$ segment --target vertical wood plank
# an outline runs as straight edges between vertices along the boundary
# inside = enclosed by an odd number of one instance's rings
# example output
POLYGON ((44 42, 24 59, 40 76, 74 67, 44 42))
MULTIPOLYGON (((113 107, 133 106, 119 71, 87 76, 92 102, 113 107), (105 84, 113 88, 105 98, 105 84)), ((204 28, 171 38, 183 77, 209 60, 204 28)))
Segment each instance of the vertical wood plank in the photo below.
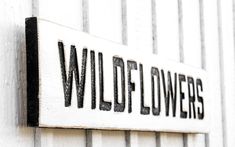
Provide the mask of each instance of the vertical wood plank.
POLYGON ((155 133, 153 132, 139 132, 138 135, 139 135, 138 140, 138 145, 139 147, 143 147, 150 146, 148 147, 156 146, 156 140, 155 133))
POLYGON ((90 29, 89 33, 102 38, 116 42, 121 43, 122 43, 122 27, 121 0, 112 0, 114 1, 106 0, 89 0, 89 27, 90 29))
POLYGON ((2 0, 0 6, 0 66, 0 92, 1 96, 0 101, 0 146, 10 147, 15 146, 30 147, 34 145, 34 129, 26 127, 26 100, 26 71, 25 30, 25 17, 32 16, 32 2, 29 0, 16 1, 12 0, 2 0))
MULTIPOLYGON (((157 51, 158 55, 170 60, 179 61, 180 61, 180 48, 181 46, 179 37, 181 37, 180 28, 182 27, 178 24, 181 20, 179 13, 180 14, 178 2, 177 0, 165 0, 163 1, 159 0, 155 0, 156 6, 156 13, 157 41, 157 51)), ((183 147, 183 135, 178 133, 159 133, 157 136, 159 137, 157 142, 159 147, 172 147, 170 146, 179 147, 183 147)))
POLYGON ((152 19, 151 4, 151 0, 142 1, 140 0, 133 1, 129 0, 127 0, 127 37, 128 35, 127 41, 128 39, 127 45, 134 49, 145 52, 152 53, 152 19))
POLYGON ((102 131, 102 146, 105 147, 111 147, 109 146, 116 147, 124 147, 125 145, 125 136, 124 131, 102 131))
POLYGON ((235 122, 235 117, 231 117, 235 114, 235 111, 234 106, 235 102, 234 98, 235 94, 234 87, 235 89, 235 65, 234 60, 235 56, 234 47, 234 2, 233 0, 229 0, 225 1, 220 0, 218 1, 219 9, 219 13, 220 37, 221 70, 221 78, 222 84, 221 82, 222 109, 223 115, 222 113, 223 119, 223 136, 224 142, 223 146, 225 147, 234 146, 235 142, 234 138, 235 136, 234 132, 235 128, 234 124, 235 122))
POLYGON ((200 11, 199 4, 199 0, 192 0, 188 1, 182 1, 182 5, 183 25, 183 41, 184 59, 184 63, 187 64, 191 65, 194 67, 201 67, 201 46, 200 27, 200 14, 199 9, 200 11))
POLYGON ((82 30, 83 24, 82 10, 83 10, 82 0, 49 0, 51 1, 45 0, 33 0, 35 4, 35 8, 34 12, 37 14, 34 14, 40 18, 46 19, 61 24, 78 29, 78 30, 82 30), (36 7, 37 5, 38 7, 38 8, 36 7))
POLYGON ((165 0, 163 1, 159 0, 155 0, 156 6, 156 17, 157 37, 157 49, 158 55, 170 60, 179 61, 180 52, 179 47, 179 28, 178 21, 179 23, 178 12, 178 1, 176 0, 165 0))
POLYGON ((79 131, 75 129, 43 129, 37 128, 36 130, 35 143, 35 147, 45 147, 43 146, 50 147, 63 147, 68 146, 75 147, 80 146, 85 147, 86 145, 86 139, 83 131, 79 131))
MULTIPOLYGON (((43 19, 46 19, 52 21, 71 27, 81 30, 83 29, 83 17, 82 0, 62 0, 58 1, 54 0, 46 1, 48 0, 34 0, 33 3, 33 10, 34 14, 33 15, 43 19)), ((79 130, 65 129, 61 130, 57 129, 37 129, 36 134, 36 146, 38 147, 49 146, 68 146, 73 147, 78 146, 85 147, 86 145, 86 139, 85 130, 79 130)))
POLYGON ((86 139, 84 133, 84 131, 80 131, 73 129, 67 130, 69 131, 62 129, 56 129, 58 130, 54 130, 54 134, 56 134, 53 138, 53 143, 54 141, 53 145, 57 147, 64 147, 68 146, 73 147, 81 146, 85 147, 86 145, 86 141, 85 143, 86 139))
POLYGON ((183 147, 183 135, 178 133, 160 133, 159 138, 160 136, 159 146, 162 147, 173 147, 171 146, 178 147, 183 147))
MULTIPOLYGON (((122 9, 122 5, 121 0, 112 0, 114 1, 106 0, 89 0, 88 4, 89 8, 89 16, 88 14, 89 20, 89 33, 98 37, 99 37, 112 41, 119 43, 123 43, 123 37, 122 32, 125 31, 122 26, 123 22, 122 9)), ((111 146, 116 147, 121 146, 125 146, 125 132, 123 131, 102 131, 92 130, 91 133, 91 137, 92 147, 107 147, 111 146)), ((110 101, 112 100, 110 99, 106 99, 110 101)))
MULTIPOLYGON (((141 52, 146 53, 146 52, 151 53, 153 52, 153 45, 152 36, 153 38, 152 29, 152 1, 150 0, 143 1, 139 0, 134 1, 128 0, 126 1, 127 15, 127 45, 132 48, 141 52)), ((130 140, 128 145, 126 146, 135 147, 156 146, 156 138, 155 133, 151 132, 140 132, 132 131, 127 134, 131 135, 129 137, 130 140)), ((146 105, 150 106, 150 99, 146 100, 146 105)))
MULTIPOLYGON (((183 39, 184 63, 192 66, 201 68, 202 62, 202 50, 204 46, 203 42, 202 41, 203 36, 203 32, 201 32, 201 29, 203 29, 202 23, 201 23, 203 20, 202 15, 201 16, 199 15, 204 13, 202 13, 203 7, 201 10, 200 7, 203 1, 196 0, 192 0, 190 1, 182 1, 182 14, 183 20, 182 18, 183 28, 183 34, 184 38, 183 39)), ((201 147, 205 146, 205 135, 199 134, 189 134, 185 137, 187 137, 185 145, 188 147, 192 147, 201 146, 201 147)))
POLYGON ((102 145, 102 131, 98 130, 88 130, 87 133, 86 138, 87 136, 86 140, 87 138, 86 143, 86 147, 101 147, 102 145))
POLYGON ((211 130, 209 134, 208 139, 206 143, 207 147, 222 146, 223 146, 223 137, 222 116, 222 103, 221 96, 222 94, 220 90, 221 90, 220 67, 220 55, 219 44, 218 17, 218 12, 217 1, 211 0, 204 0, 204 16, 205 44, 205 48, 206 66, 205 68, 208 73, 208 77, 210 86, 210 98, 214 99, 210 101, 212 106, 211 110, 215 110, 217 112, 215 113, 211 113, 211 130))
POLYGON ((33 146, 37 147, 41 147, 45 146, 49 147, 53 147, 53 135, 52 130, 48 129, 44 129, 36 128, 35 135, 35 145, 33 146))

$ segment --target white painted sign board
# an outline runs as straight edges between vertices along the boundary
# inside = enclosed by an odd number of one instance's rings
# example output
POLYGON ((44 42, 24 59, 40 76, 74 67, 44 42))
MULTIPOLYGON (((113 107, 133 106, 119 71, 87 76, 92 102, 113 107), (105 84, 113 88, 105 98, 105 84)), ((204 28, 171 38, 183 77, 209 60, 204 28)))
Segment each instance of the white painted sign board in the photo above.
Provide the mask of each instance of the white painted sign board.
POLYGON ((207 92, 208 90, 205 71, 163 59, 158 56, 139 52, 126 46, 80 32, 74 29, 34 17, 26 19, 27 68, 28 118, 28 126, 65 128, 88 128, 101 129, 124 130, 160 131, 169 132, 181 132, 204 133, 209 131, 209 98, 207 92))

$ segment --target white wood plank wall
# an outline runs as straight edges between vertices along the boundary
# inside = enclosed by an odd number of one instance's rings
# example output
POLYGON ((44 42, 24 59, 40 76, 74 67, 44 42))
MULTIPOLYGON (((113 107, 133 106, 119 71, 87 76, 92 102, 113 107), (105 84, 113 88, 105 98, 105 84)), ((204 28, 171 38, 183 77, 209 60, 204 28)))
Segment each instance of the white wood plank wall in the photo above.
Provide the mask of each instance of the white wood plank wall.
POLYGON ((0 2, 0 147, 14 147, 19 146, 26 147, 30 147, 34 146, 34 129, 25 127, 26 121, 26 69, 25 34, 25 17, 32 16, 32 2, 29 0, 23 0, 19 1, 11 0, 5 0, 0 2))
MULTIPOLYGON (((235 26, 235 0, 20 0, 2 0, 0 4, 0 104, 0 147, 7 147, 107 147, 214 147, 235 147, 235 80, 235 34, 234 30, 235 26), (190 134, 174 133, 127 131, 114 131, 71 129, 38 129, 26 127, 26 66, 25 43, 25 28, 24 19, 31 16, 35 16, 65 25, 111 41, 122 44, 139 51, 157 54, 167 59, 186 64, 194 67, 206 69, 208 76, 211 111, 211 130, 209 134, 190 134)), ((146 105, 150 105, 150 97, 146 102, 146 105)))

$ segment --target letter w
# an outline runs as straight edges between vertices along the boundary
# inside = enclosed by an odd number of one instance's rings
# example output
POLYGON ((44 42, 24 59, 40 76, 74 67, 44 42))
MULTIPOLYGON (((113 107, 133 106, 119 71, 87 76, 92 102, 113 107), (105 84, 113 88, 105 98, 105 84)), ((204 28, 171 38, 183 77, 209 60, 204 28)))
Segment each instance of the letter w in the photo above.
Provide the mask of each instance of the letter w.
POLYGON ((168 78, 166 83, 164 75, 164 72, 165 71, 161 70, 162 77, 163 87, 165 100, 166 112, 166 116, 169 116, 169 108, 170 96, 172 101, 172 105, 173 117, 177 116, 176 115, 176 103, 177 99, 176 101, 177 95, 177 75, 175 72, 174 75, 175 82, 174 83, 174 87, 172 86, 173 84, 172 85, 171 75, 170 71, 167 72, 167 76, 168 78), (167 83, 167 86, 166 84, 167 83))
POLYGON ((80 75, 81 79, 79 82, 79 72, 77 58, 77 54, 75 46, 71 45, 70 55, 69 68, 68 77, 67 74, 65 64, 64 45, 62 42, 58 42, 58 46, 60 59, 61 69, 62 79, 64 92, 65 106, 66 107, 71 106, 71 99, 73 80, 73 75, 75 76, 75 80, 77 95, 77 104, 78 108, 82 108, 83 106, 84 97, 85 85, 86 73, 87 55, 87 49, 83 49, 82 56, 81 77, 80 75))

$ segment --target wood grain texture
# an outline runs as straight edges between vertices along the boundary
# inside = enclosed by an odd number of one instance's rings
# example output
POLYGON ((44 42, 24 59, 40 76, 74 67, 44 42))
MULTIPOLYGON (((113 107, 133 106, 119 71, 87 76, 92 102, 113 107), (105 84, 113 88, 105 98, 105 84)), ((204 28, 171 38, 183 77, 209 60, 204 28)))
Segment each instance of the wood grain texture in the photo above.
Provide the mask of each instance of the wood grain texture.
POLYGON ((31 9, 32 4, 30 0, 15 1, 13 0, 2 0, 0 7, 0 68, 1 66, 0 75, 0 92, 1 96, 0 101, 0 146, 9 147, 13 147, 17 146, 22 147, 32 147, 34 144, 34 129, 26 127, 26 122, 27 118, 26 113, 26 95, 27 97, 26 88, 26 66, 25 25, 25 18, 32 15, 31 9))

